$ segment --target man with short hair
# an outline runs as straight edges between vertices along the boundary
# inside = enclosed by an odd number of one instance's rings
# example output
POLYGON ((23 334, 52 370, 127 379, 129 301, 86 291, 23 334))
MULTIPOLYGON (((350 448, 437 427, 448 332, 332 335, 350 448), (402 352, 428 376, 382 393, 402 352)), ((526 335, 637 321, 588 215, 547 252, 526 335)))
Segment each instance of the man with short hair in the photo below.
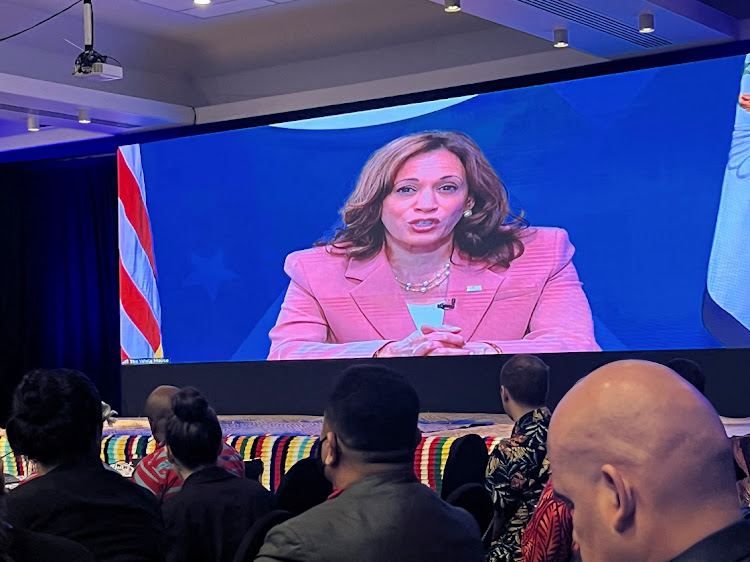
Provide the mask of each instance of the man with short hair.
POLYGON ((731 447, 721 420, 710 404, 695 388, 666 367, 651 362, 630 360, 611 363, 595 371, 577 383, 559 403, 552 418, 549 431, 549 454, 555 481, 555 494, 573 509, 573 529, 583 560, 606 561, 738 562, 750 560, 750 523, 742 520, 736 492, 731 447))
POLYGON ((549 478, 549 463, 546 456, 546 443, 548 426, 551 414, 546 405, 549 382, 549 367, 537 356, 520 354, 507 361, 501 371, 500 396, 505 413, 515 422, 510 439, 499 444, 491 453, 488 461, 486 486, 492 495, 495 512, 493 521, 489 557, 490 562, 509 562, 522 560, 521 545, 522 534, 532 515, 534 509, 549 478))
POLYGON ((256 561, 383 562, 484 561, 484 555, 477 523, 466 511, 447 504, 433 491, 419 482, 414 472, 414 453, 419 440, 418 421, 419 401, 415 390, 403 377, 384 367, 363 365, 348 369, 335 387, 325 410, 319 450, 324 474, 333 484, 334 492, 327 501, 274 528, 269 533, 256 561))
MULTIPOLYGON (((183 482, 168 460, 165 444, 165 434, 167 421, 172 414, 172 399, 179 391, 178 387, 164 385, 156 388, 147 399, 145 407, 145 413, 148 419, 152 434, 156 443, 156 449, 140 461, 136 467, 131 477, 133 481, 149 490, 162 502, 172 497, 181 490, 183 482)), ((237 477, 245 478, 244 462, 234 448, 222 440, 222 449, 216 464, 237 477)))

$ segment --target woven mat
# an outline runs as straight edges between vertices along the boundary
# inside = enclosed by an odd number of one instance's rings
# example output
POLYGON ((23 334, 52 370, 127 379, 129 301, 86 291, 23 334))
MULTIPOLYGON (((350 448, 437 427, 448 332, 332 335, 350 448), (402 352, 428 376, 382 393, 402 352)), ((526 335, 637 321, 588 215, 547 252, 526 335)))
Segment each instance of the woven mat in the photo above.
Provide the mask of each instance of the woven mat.
MULTIPOLYGON (((322 417, 318 416, 220 416, 223 435, 291 435, 318 436, 322 430, 322 417)), ((497 424, 502 426, 505 434, 505 427, 513 424, 507 416, 494 414, 483 415, 449 414, 440 414, 428 413, 420 416, 419 427, 424 435, 454 435, 456 431, 465 430, 470 433, 480 433, 494 436, 497 424)), ((150 435, 150 429, 146 418, 121 418, 112 426, 105 426, 103 435, 150 435)))

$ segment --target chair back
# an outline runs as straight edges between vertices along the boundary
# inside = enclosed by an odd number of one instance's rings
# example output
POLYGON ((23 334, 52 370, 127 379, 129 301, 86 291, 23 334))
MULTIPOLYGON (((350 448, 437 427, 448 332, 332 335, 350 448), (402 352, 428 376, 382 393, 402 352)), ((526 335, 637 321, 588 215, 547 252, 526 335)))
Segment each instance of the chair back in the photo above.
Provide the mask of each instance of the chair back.
POLYGON ((331 483, 326 479, 315 458, 306 458, 298 461, 285 473, 276 492, 278 508, 289 511, 294 515, 298 515, 311 508, 325 501, 333 491, 331 483))
POLYGON ((257 557, 268 533, 274 527, 293 517, 291 513, 287 511, 278 509, 267 513, 255 521, 255 522, 245 535, 239 546, 234 558, 234 562, 251 562, 257 557))
POLYGON ((486 444, 483 438, 475 434, 469 434, 458 438, 452 443, 446 463, 443 475, 441 493, 441 498, 446 499, 457 489, 464 484, 475 483, 483 486, 486 478, 486 470, 489 456, 486 444))
POLYGON ((491 496, 484 486, 474 483, 469 483, 461 486, 452 492, 450 496, 446 498, 446 502, 456 507, 462 508, 469 512, 477 522, 480 530, 480 534, 484 534, 492 522, 494 514, 494 509, 491 496))

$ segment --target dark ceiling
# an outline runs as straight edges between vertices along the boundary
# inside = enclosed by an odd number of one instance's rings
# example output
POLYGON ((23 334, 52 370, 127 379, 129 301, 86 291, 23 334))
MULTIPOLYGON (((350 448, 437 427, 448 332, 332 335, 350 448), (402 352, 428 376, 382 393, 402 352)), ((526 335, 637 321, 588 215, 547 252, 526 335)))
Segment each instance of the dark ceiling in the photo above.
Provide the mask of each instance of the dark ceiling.
POLYGON ((750 18, 750 0, 699 0, 703 3, 719 10, 734 18, 741 19, 750 18))

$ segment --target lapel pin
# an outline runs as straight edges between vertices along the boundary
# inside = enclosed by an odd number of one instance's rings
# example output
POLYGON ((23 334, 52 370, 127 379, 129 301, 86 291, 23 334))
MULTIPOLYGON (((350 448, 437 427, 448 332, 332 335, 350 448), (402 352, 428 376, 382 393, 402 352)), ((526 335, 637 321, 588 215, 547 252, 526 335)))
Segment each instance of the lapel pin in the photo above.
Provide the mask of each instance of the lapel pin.
POLYGON ((466 291, 469 292, 478 292, 482 290, 482 286, 480 285, 469 285, 471 286, 467 286, 466 291))

